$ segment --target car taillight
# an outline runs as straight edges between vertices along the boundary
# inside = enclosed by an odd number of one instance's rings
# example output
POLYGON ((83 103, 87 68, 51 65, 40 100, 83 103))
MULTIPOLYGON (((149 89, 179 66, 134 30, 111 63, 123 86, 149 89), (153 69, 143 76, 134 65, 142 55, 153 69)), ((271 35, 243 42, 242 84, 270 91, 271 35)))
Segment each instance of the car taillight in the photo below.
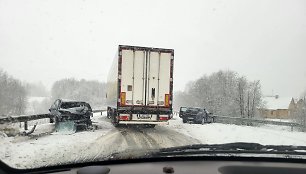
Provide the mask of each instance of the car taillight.
POLYGON ((126 93, 125 92, 121 92, 120 95, 120 105, 122 106, 126 105, 126 93))
POLYGON ((165 107, 169 107, 170 105, 170 94, 165 94, 165 107))

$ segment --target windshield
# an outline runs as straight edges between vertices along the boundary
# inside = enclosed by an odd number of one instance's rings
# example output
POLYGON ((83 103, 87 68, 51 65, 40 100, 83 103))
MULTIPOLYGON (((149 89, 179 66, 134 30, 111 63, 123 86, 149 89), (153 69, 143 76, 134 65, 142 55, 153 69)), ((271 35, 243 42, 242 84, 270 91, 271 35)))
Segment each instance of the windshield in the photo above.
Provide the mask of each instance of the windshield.
POLYGON ((79 102, 65 102, 61 104, 61 108, 66 109, 80 107, 86 107, 90 109, 91 109, 89 105, 85 103, 79 102))
POLYGON ((188 112, 198 112, 202 109, 196 108, 189 108, 185 111, 188 112))
MULTIPOLYGON (((306 159, 305 151, 302 147, 291 151, 287 149, 306 145, 306 0, 185 0, 181 1, 173 0, 114 0, 110 1, 96 0, 29 0, 25 1, 7 0, 0 0, 0 160, 14 168, 24 169, 99 161, 139 158, 150 158, 162 150, 183 147, 200 147, 193 151, 197 155, 205 155, 195 150, 217 153, 212 146, 217 145, 218 149, 224 148, 222 155, 226 155, 229 149, 238 156, 252 147, 254 153, 246 155, 250 157, 266 156, 277 151, 276 158, 296 159, 295 152, 299 152, 299 158, 306 159), (239 143, 228 148, 228 143, 239 143), (90 111, 82 109, 82 105, 88 107, 90 111), (281 150, 284 145, 287 150, 281 150)), ((186 153, 179 155, 186 156, 191 155, 186 153)))
POLYGON ((179 110, 183 112, 187 111, 187 108, 183 107, 179 110))

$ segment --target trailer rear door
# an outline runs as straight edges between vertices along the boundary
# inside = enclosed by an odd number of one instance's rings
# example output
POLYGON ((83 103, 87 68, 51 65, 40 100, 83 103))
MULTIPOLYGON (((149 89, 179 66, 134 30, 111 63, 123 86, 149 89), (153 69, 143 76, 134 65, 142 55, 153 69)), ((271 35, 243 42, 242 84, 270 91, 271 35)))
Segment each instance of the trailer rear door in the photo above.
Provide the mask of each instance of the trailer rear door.
POLYGON ((163 52, 148 50, 141 50, 123 49, 121 55, 122 53, 121 76, 121 83, 120 100, 121 106, 127 106, 131 105, 138 106, 154 106, 169 107, 171 103, 170 98, 170 83, 172 79, 170 79, 171 59, 171 52, 166 52, 168 53, 163 52))
POLYGON ((147 76, 147 100, 146 104, 150 106, 169 106, 170 98, 170 73, 171 53, 167 53, 151 51, 148 54, 148 62, 147 66, 148 71, 147 76))
POLYGON ((121 101, 121 106, 128 105, 144 105, 145 89, 145 56, 145 51, 141 51, 125 50, 123 48, 122 53, 122 62, 121 69, 122 67, 121 84, 121 91, 120 95, 121 101))

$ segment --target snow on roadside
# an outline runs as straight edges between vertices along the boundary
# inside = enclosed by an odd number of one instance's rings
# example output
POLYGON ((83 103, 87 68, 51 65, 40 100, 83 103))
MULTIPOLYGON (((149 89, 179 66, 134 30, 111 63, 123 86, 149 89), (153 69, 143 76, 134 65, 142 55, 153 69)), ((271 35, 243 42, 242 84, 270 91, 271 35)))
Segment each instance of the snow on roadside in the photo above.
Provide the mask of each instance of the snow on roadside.
POLYGON ((277 119, 267 118, 264 120, 271 121, 284 122, 294 122, 294 120, 292 119, 277 119))
POLYGON ((32 103, 30 102, 42 102, 43 100, 49 98, 47 97, 29 97, 27 98, 28 102, 32 103))
MULTIPOLYGON (((47 136, 32 138, 22 136, 1 138, 0 145, 0 159, 4 162, 13 167, 22 168, 33 168, 52 164, 54 165, 60 162, 71 161, 76 161, 87 158, 87 154, 83 154, 83 152, 92 152, 89 154, 95 154, 97 149, 93 149, 90 145, 95 143, 98 138, 107 134, 113 127, 110 122, 104 121, 105 117, 98 116, 96 113, 92 119, 98 127, 98 130, 92 131, 86 131, 78 132, 74 134, 70 135, 58 134, 52 134, 47 136)), ((52 124, 42 125, 44 130, 48 130, 52 129, 52 124)))
POLYGON ((186 135, 190 136, 199 140, 204 144, 217 144, 237 142, 250 142, 259 143, 265 145, 299 145, 306 146, 306 132, 293 132, 285 130, 280 129, 275 125, 269 125, 269 127, 260 127, 242 126, 226 124, 216 123, 202 125, 200 124, 183 124, 181 119, 178 117, 174 117, 170 122, 167 127, 171 128, 186 135))

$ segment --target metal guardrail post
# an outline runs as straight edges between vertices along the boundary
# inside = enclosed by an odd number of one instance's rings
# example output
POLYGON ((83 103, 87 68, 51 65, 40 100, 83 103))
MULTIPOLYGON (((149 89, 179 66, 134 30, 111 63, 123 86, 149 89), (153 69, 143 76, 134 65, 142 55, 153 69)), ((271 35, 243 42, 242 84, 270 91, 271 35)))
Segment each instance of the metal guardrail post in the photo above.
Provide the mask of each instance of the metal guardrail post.
POLYGON ((24 130, 28 130, 28 122, 26 120, 24 123, 24 130))

